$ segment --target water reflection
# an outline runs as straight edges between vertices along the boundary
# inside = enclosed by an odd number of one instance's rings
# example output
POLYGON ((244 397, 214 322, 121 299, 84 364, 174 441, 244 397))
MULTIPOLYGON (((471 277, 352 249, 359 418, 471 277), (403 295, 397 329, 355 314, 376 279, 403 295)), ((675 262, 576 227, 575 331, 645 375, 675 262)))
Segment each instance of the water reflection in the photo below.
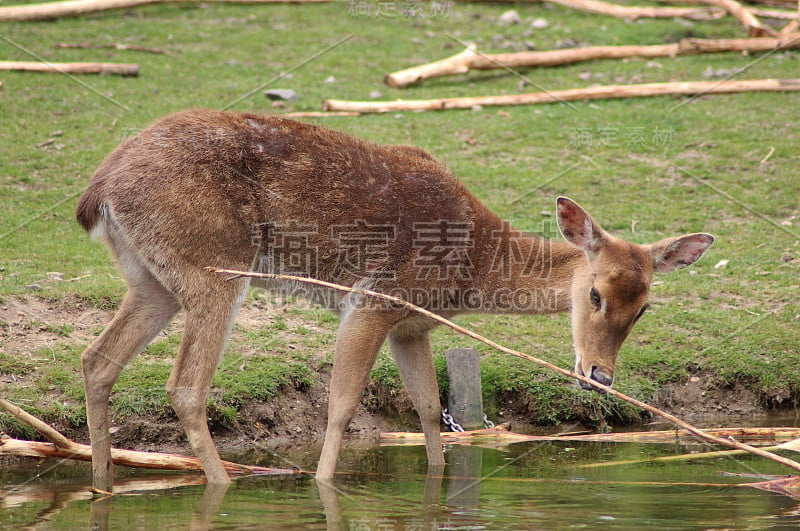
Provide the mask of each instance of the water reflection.
POLYGON ((734 485, 751 479, 718 476, 718 470, 779 474, 787 472, 757 459, 721 459, 704 462, 582 469, 576 466, 582 463, 659 455, 676 451, 671 447, 638 444, 612 445, 520 444, 503 449, 457 446, 447 449, 447 466, 428 470, 423 448, 403 447, 352 449, 344 453, 341 469, 355 472, 338 475, 333 482, 317 481, 310 477, 249 477, 236 480, 230 488, 204 484, 202 474, 134 472, 117 480, 114 496, 93 496, 89 490, 91 474, 88 465, 61 468, 50 477, 40 477, 21 467, 14 471, 0 467, 0 528, 95 529, 136 529, 295 528, 381 530, 456 528, 527 528, 610 527, 728 528, 737 529, 798 525, 800 504, 789 496, 734 485))

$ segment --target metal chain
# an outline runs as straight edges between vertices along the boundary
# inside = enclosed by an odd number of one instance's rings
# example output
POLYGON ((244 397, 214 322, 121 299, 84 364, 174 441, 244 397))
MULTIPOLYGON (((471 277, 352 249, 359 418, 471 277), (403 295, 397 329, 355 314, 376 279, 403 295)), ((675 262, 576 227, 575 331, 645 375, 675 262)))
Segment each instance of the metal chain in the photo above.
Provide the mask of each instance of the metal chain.
POLYGON ((452 432, 465 432, 464 428, 456 422, 452 416, 448 412, 447 408, 443 408, 442 413, 442 419, 445 425, 449 427, 452 432))
MULTIPOLYGON (((452 415, 450 415, 447 408, 442 408, 442 420, 445 425, 449 427, 452 432, 465 432, 464 428, 456 422, 452 415)), ((483 417, 484 424, 486 428, 494 428, 495 424, 489 420, 487 415, 484 412, 483 417)))

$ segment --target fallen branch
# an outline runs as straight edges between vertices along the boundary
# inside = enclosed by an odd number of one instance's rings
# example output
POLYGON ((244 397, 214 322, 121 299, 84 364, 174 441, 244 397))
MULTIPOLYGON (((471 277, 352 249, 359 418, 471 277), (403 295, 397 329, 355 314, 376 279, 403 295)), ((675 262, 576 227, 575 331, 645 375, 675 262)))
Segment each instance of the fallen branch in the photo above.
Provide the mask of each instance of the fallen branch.
MULTIPOLYGON (((633 464, 638 464, 648 462, 656 462, 679 461, 723 457, 746 454, 748 452, 738 449, 715 451, 665 456, 641 459, 614 461, 615 462, 594 463, 578 465, 579 468, 590 468, 604 466, 615 466, 633 464)), ((795 439, 781 444, 760 448, 764 451, 775 452, 786 450, 800 452, 800 439, 795 439)))
POLYGON ((782 464, 800 472, 800 463, 792 460, 731 439, 723 438, 709 434, 674 416, 639 400, 628 396, 610 387, 589 378, 535 357, 506 347, 484 337, 445 318, 398 297, 365 289, 349 287, 316 279, 289 275, 248 272, 212 267, 204 268, 215 274, 231 275, 227 280, 243 277, 271 279, 305 283, 349 293, 364 295, 381 299, 401 308, 405 308, 446 326, 466 336, 481 342, 495 349, 515 357, 529 361, 569 378, 580 380, 615 397, 641 408, 665 419, 695 435, 712 443, 746 451, 750 453, 782 464))
POLYGON ((0 20, 17 21, 49 20, 64 17, 68 17, 102 11, 122 9, 161 3, 213 3, 256 4, 276 4, 325 3, 331 0, 69 0, 45 3, 15 6, 0 7, 0 20))
POLYGON ((752 11, 736 0, 669 0, 683 3, 702 4, 712 5, 721 8, 739 20, 747 28, 749 37, 775 37, 777 32, 765 25, 754 15, 752 11))
POLYGON ((610 3, 598 0, 547 0, 550 2, 574 9, 586 12, 633 20, 640 18, 673 18, 678 17, 699 20, 706 20, 720 18, 726 15, 724 10, 683 7, 661 7, 639 6, 627 6, 610 3))
MULTIPOLYGON (((529 442, 575 442, 632 443, 655 443, 662 444, 679 442, 685 444, 695 443, 699 441, 695 435, 685 430, 667 430, 644 432, 601 433, 595 434, 569 435, 527 435, 511 432, 508 424, 501 424, 495 427, 461 432, 442 432, 441 436, 444 443, 465 443, 493 441, 508 443, 529 442)), ((733 438, 741 442, 766 442, 789 441, 782 444, 797 445, 800 438, 800 428, 771 427, 767 428, 721 428, 705 429, 704 432, 718 437, 733 438)), ((415 432, 381 432, 380 443, 389 445, 406 444, 424 444, 424 434, 415 432)), ((777 445, 769 448, 790 448, 787 446, 777 445)), ((730 450, 730 452, 740 452, 740 450, 730 450)))
POLYGON ((477 106, 494 106, 531 105, 584 100, 611 99, 673 95, 697 96, 749 92, 779 92, 800 91, 800 79, 756 79, 748 80, 674 82, 625 85, 614 85, 511 95, 431 99, 425 100, 369 101, 329 100, 323 101, 323 111, 347 111, 367 113, 378 113, 404 111, 434 111, 450 109, 468 109, 477 106))
POLYGON ((314 111, 299 111, 295 112, 281 113, 280 116, 297 118, 314 117, 344 116, 357 116, 361 114, 357 112, 336 112, 314 111))
POLYGON ((759 17, 786 20, 793 20, 798 18, 798 13, 793 11, 774 9, 769 9, 754 7, 749 7, 750 11, 756 16, 759 17))
POLYGON ((747 8, 736 0, 701 0, 706 3, 723 8, 733 16, 742 22, 747 30, 750 37, 774 37, 778 34, 773 29, 766 26, 747 8))
MULTIPOLYGON (((0 399, 0 407, 22 422, 31 426, 51 442, 24 441, 8 437, 0 438, 0 454, 46 458, 62 458, 86 461, 91 461, 91 447, 71 440, 50 426, 4 399, 0 399)), ((174 454, 126 450, 113 448, 111 452, 113 464, 148 469, 195 471, 202 471, 202 466, 198 458, 174 454)), ((222 461, 227 473, 234 475, 253 474, 284 475, 305 473, 297 469, 280 469, 240 464, 227 461, 222 461)))
POLYGON ((0 70, 26 71, 56 73, 117 75, 128 76, 138 76, 139 64, 103 63, 66 63, 44 62, 6 61, 0 61, 0 70))
POLYGON ((117 43, 103 44, 81 43, 72 43, 60 42, 54 44, 54 48, 65 49, 84 49, 88 48, 97 49, 113 49, 125 51, 138 51, 156 54, 163 54, 172 55, 164 49, 117 43))
POLYGON ((523 52, 503 54, 481 54, 472 46, 453 56, 434 62, 391 73, 385 76, 384 81, 387 86, 400 88, 438 77, 467 74, 470 70, 510 69, 524 67, 551 67, 601 59, 617 59, 634 57, 643 58, 671 57, 707 53, 730 52, 746 52, 751 53, 772 51, 793 48, 800 48, 800 37, 792 40, 774 38, 751 38, 747 39, 684 39, 674 44, 641 46, 637 45, 617 46, 602 46, 556 50, 523 52))

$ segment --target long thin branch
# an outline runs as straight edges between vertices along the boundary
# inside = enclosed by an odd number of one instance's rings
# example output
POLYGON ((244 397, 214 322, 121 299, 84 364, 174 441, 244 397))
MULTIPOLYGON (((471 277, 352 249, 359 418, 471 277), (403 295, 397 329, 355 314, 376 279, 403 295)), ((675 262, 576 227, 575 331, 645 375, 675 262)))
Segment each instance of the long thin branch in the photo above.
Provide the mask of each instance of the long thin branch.
POLYGON ((32 427, 41 434, 56 447, 64 449, 69 447, 74 443, 72 441, 46 423, 35 417, 14 404, 11 403, 4 399, 0 399, 0 407, 6 411, 19 421, 32 427))
POLYGON ((54 48, 67 49, 85 49, 89 48, 106 49, 114 49, 124 51, 138 51, 156 54, 161 54, 172 55, 168 51, 158 48, 149 47, 119 43, 95 44, 87 42, 77 43, 59 42, 54 44, 54 48))
POLYGON ((638 18, 673 18, 678 17, 699 20, 721 18, 725 13, 721 10, 681 7, 626 6, 597 0, 547 0, 552 3, 559 4, 566 7, 586 12, 634 20, 638 18))
MULTIPOLYGON (((31 426, 52 442, 25 441, 7 437, 0 438, 0 454, 52 458, 63 458, 87 461, 91 461, 91 446, 73 441, 39 419, 4 399, 0 399, 0 408, 6 411, 20 421, 31 426)), ((115 464, 133 467, 164 470, 183 470, 188 471, 203 470, 199 458, 168 453, 146 452, 112 448, 111 452, 112 460, 115 464)), ((279 475, 304 473, 303 471, 292 469, 277 469, 223 461, 223 465, 229 474, 272 474, 279 475)))
POLYGON ((668 0, 674 2, 712 5, 723 9, 739 20, 746 28, 750 37, 762 37, 766 36, 773 37, 777 35, 773 29, 766 26, 756 17, 750 9, 746 7, 736 0, 668 0))
POLYGON ((504 353, 532 362, 569 378, 580 380, 620 399, 664 418, 697 436, 712 443, 746 451, 764 458, 775 461, 800 472, 800 463, 790 459, 729 439, 713 436, 670 414, 589 378, 530 355, 509 348, 499 344, 434 313, 394 296, 369 290, 344 286, 316 279, 289 275, 258 273, 211 267, 206 267, 208 271, 218 274, 232 275, 229 280, 240 277, 263 278, 305 283, 324 287, 344 292, 359 294, 379 298, 420 314, 504 353))
MULTIPOLYGON (((655 443, 659 444, 680 442, 684 444, 696 443, 698 438, 685 430, 663 430, 659 431, 600 433, 569 435, 526 435, 510 431, 508 424, 501 424, 495 427, 461 432, 441 432, 442 442, 484 442, 489 441, 505 443, 556 441, 565 442, 642 443, 655 443)), ((770 447, 800 451, 800 428, 774 427, 740 427, 738 428, 714 428, 704 429, 705 433, 718 437, 731 438, 744 442, 770 442, 785 441, 770 447)), ((424 444, 424 434, 416 432, 381 432, 379 439, 382 444, 424 444)), ((741 450, 728 450, 737 452, 741 450)))
POLYGON ((0 70, 30 71, 34 72, 57 73, 88 74, 98 74, 109 75, 113 74, 125 76, 138 76, 139 64, 107 63, 66 63, 44 62, 10 61, 0 61, 0 70))
POLYGON ((749 92, 779 92, 800 91, 800 79, 756 79, 746 80, 675 82, 603 86, 521 94, 475 97, 446 98, 422 100, 370 101, 329 100, 323 101, 323 111, 343 111, 369 113, 379 113, 405 111, 432 111, 454 109, 468 109, 477 106, 502 106, 559 103, 571 101, 678 95, 695 96, 749 92))
POLYGON ((291 4, 308 3, 324 3, 332 0, 68 0, 45 3, 16 6, 0 7, 0 20, 21 21, 44 20, 75 16, 95 12, 129 8, 153 4, 166 3, 207 3, 214 2, 218 3, 259 4, 268 4, 287 3, 291 4))
POLYGON ((466 74, 470 70, 485 70, 527 67, 543 67, 558 66, 601 59, 674 57, 680 55, 726 52, 763 52, 800 47, 800 38, 788 41, 775 38, 752 38, 748 39, 683 39, 677 43, 661 45, 650 45, 600 46, 557 50, 535 51, 501 54, 485 54, 478 52, 476 47, 472 46, 453 56, 434 62, 409 68, 388 74, 383 81, 389 86, 400 88, 419 83, 429 79, 445 76, 466 74))

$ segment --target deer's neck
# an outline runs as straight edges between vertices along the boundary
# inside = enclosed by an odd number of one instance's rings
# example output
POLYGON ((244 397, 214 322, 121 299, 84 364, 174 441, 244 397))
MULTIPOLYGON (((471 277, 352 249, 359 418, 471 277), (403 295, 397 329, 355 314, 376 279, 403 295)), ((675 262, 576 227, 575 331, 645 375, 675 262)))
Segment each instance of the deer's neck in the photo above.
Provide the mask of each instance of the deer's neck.
POLYGON ((586 265, 586 258, 584 253, 568 243, 541 238, 515 229, 506 222, 491 216, 481 231, 478 243, 478 251, 480 276, 476 283, 482 295, 482 309, 489 313, 523 313, 534 314, 567 311, 571 306, 571 289, 573 278, 577 270, 586 265))

